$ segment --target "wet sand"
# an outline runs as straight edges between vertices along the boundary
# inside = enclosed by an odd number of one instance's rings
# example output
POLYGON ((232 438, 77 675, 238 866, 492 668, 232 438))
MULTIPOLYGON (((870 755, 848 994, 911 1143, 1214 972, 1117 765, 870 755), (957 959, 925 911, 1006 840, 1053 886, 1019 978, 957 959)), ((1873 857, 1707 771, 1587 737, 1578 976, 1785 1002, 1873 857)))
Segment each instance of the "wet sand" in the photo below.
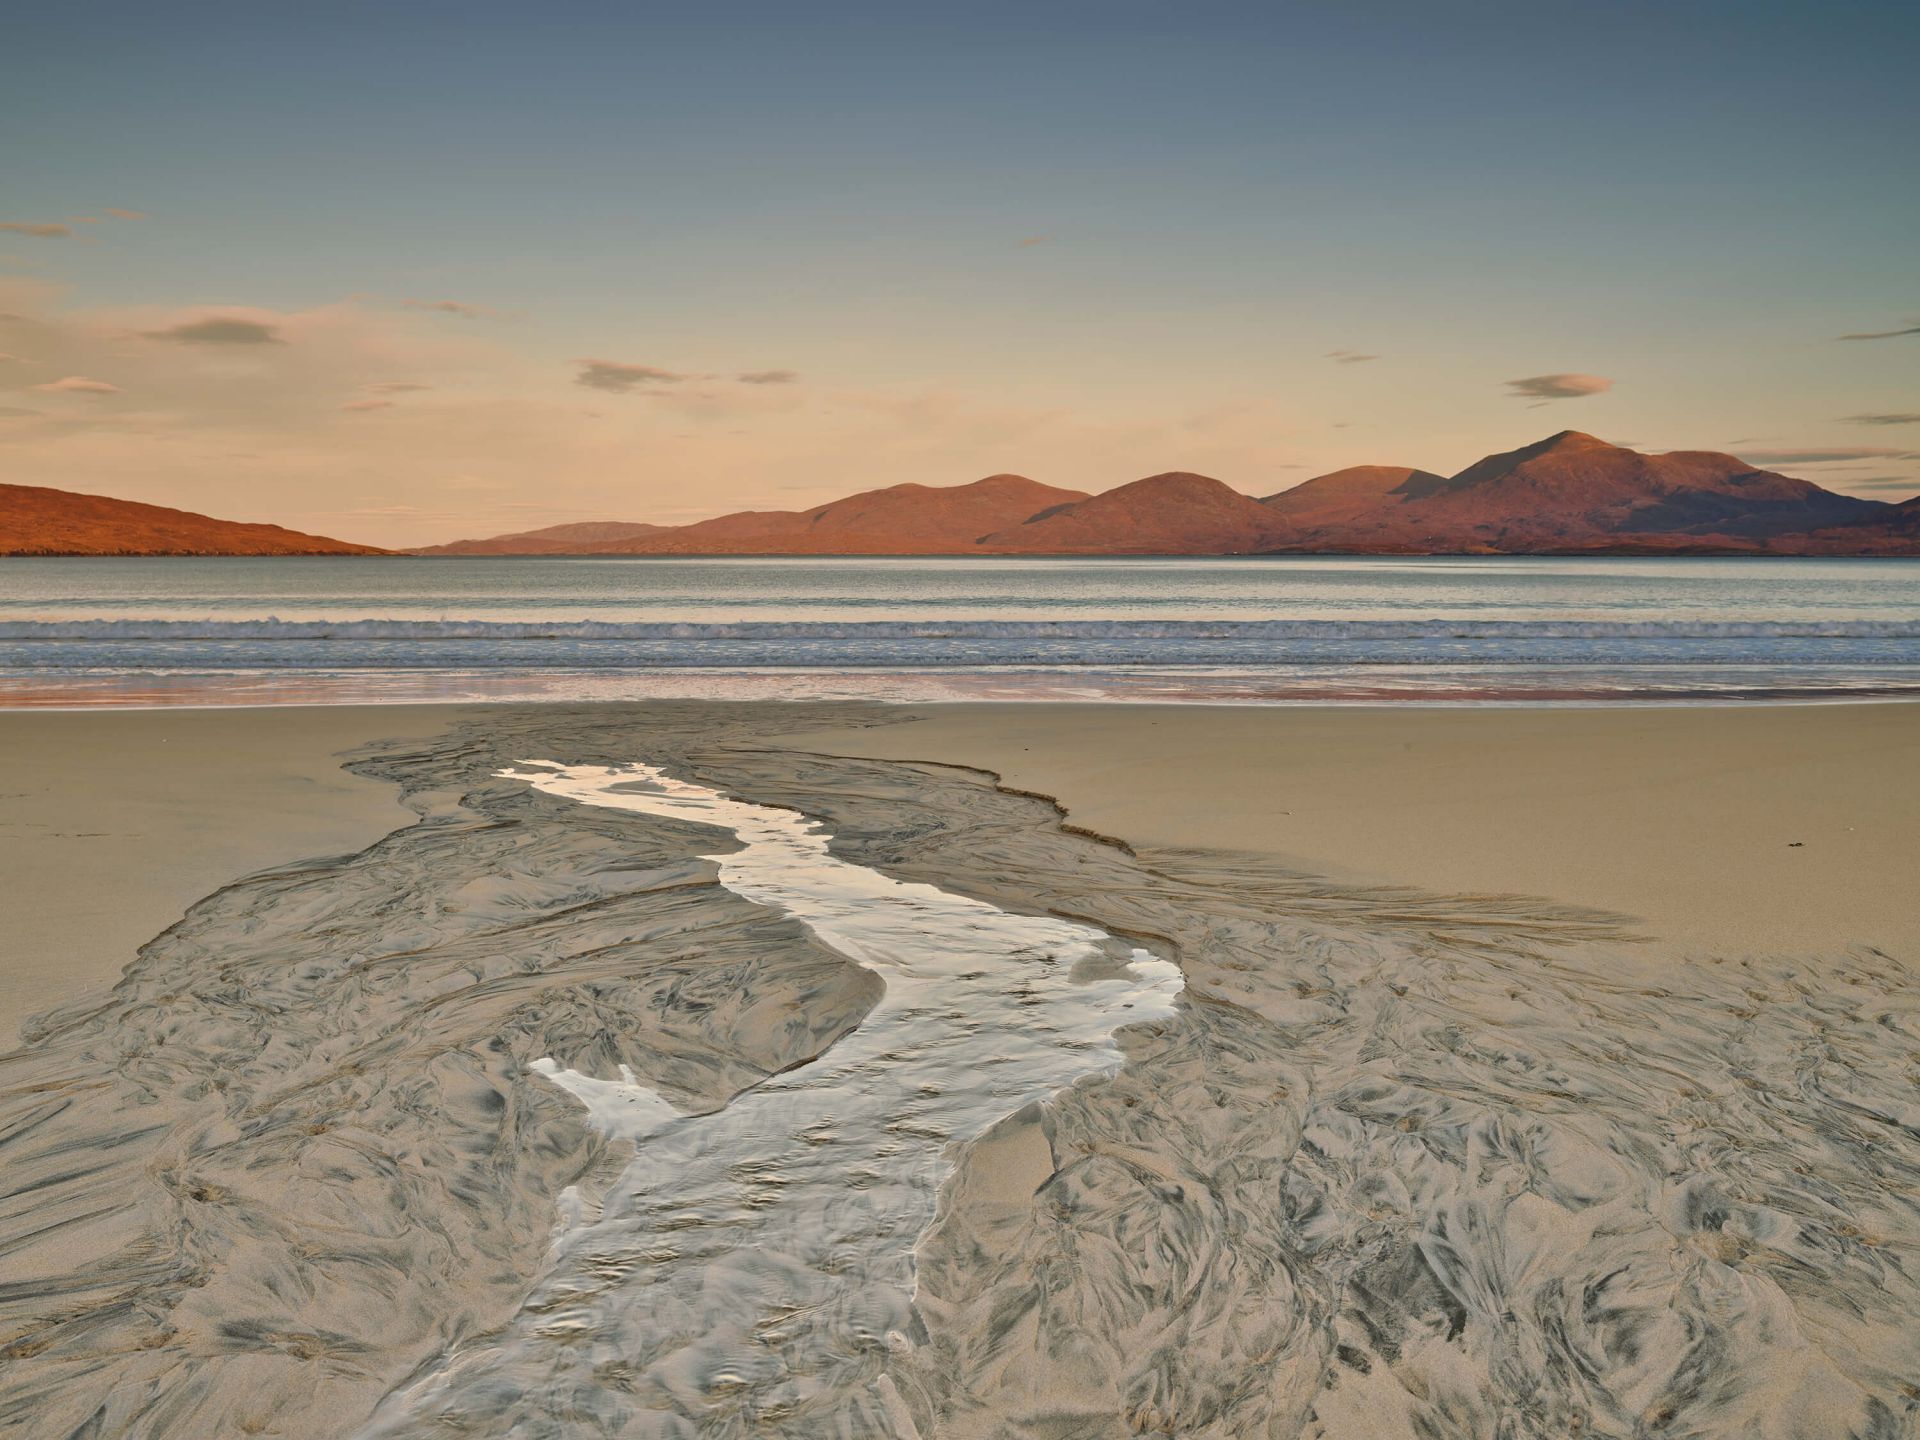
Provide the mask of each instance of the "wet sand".
MULTIPOLYGON (((435 1435, 1414 1436, 1502 1434, 1907 1435, 1920 1405, 1920 995, 1910 939, 1859 940, 1834 915, 1776 948, 1751 939, 1684 959, 1645 938, 1662 903, 1652 887, 1604 910, 1485 870, 1460 890, 1314 876, 1292 848, 1251 849, 1266 790, 1193 843, 1168 789, 1149 790, 1135 811, 1061 770, 1073 822, 1123 835, 1124 846, 1076 832, 1051 802, 994 784, 981 748, 928 755, 935 719, 851 704, 808 710, 809 749, 789 708, 688 703, 468 711, 437 734, 365 750, 352 764, 420 818, 367 848, 229 879, 144 947, 118 987, 29 1025, 30 1047, 0 1060, 0 1429, 107 1435, 435 1435), (818 819, 835 861, 1023 916, 1057 918, 1178 963, 1183 989, 1170 1011, 1112 1035, 1123 1061, 979 1128, 914 1073, 915 1046, 885 1040, 881 971, 724 880, 740 838, 680 815, 588 805, 520 778, 529 759, 585 768, 645 763, 737 802, 818 819), (941 1149, 936 1210, 912 1249, 861 1187, 890 1185, 889 1159, 941 1149), (857 1061, 909 1096, 891 1138, 831 1125, 837 1067, 857 1061), (672 1165, 580 1104, 623 1087, 675 1136, 672 1165), (739 1340, 716 1348, 694 1301, 725 1295, 739 1340), (757 1112, 781 1116, 775 1143, 748 1158, 757 1112), (910 1275, 911 1312, 864 1303, 910 1275), (853 757, 892 746, 922 763, 853 757), (743 1267, 741 1234, 768 1241, 743 1267)), ((1147 755, 1122 781, 1204 753, 1219 796, 1272 777, 1187 711, 1188 748, 1147 755)), ((1836 707, 1803 722, 1898 793, 1901 740, 1836 707)), ((1078 719, 1085 749, 1141 718, 1005 715, 1033 741, 1078 719)), ((1038 954, 1000 959, 1013 998, 1038 954)), ((1442 715, 1398 715, 1407 744, 1442 715)), ((1673 814, 1720 802, 1684 788, 1673 814)))
POLYGON ((1662 940, 1708 953, 1834 949, 1859 944, 1920 949, 1920 904, 1914 901, 1920 839, 1920 704, 1511 709, 976 705, 914 707, 912 724, 840 733, 798 732, 791 743, 843 753, 974 765, 1000 774, 1006 784, 1058 798, 1072 823, 1141 843, 1257 852, 1293 869, 1362 884, 1407 884, 1447 893, 1540 895, 1628 914, 1662 940))
POLYGON ((7 955, 0 976, 0 1050, 12 1048, 27 1016, 110 988, 141 946, 181 916, 188 906, 238 875, 276 863, 358 850, 409 819, 392 786, 343 770, 339 752, 395 735, 432 733, 453 718, 447 710, 343 707, 319 709, 33 712, 0 710, 0 919, 7 955))

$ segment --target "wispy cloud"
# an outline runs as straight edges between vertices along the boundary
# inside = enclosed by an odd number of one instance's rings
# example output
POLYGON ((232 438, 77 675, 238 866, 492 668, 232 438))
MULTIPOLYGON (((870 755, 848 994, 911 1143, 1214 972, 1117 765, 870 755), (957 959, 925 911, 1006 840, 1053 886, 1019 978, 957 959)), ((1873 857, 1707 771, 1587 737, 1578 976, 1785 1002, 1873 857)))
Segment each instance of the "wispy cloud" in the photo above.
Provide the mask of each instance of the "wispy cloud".
POLYGON ((376 411, 392 408, 396 402, 384 399, 370 399, 346 403, 339 408, 346 412, 367 412, 376 411))
POLYGON ((575 384, 612 393, 628 393, 644 387, 674 384, 694 377, 652 366, 592 358, 584 358, 576 362, 581 368, 575 379, 575 384))
POLYGON ((1355 364, 1368 362, 1382 357, 1377 354, 1353 351, 1344 349, 1327 352, 1327 358, 1331 359, 1340 364, 1355 364))
POLYGON ((1844 417, 1845 423, 1870 426, 1897 426, 1913 424, 1920 424, 1920 412, 1899 412, 1895 413, 1874 413, 1860 414, 1844 417))
POLYGON ((401 302, 404 307, 454 315, 469 319, 490 318, 499 318, 499 312, 487 306, 450 299, 435 300, 405 299, 401 302))
POLYGON ((24 407, 0 405, 0 417, 9 418, 21 418, 36 417, 43 412, 24 407))
POLYGON ((272 324, 242 318, 217 316, 181 323, 161 329, 140 332, 144 338, 175 343, 214 345, 248 345, 285 343, 272 324))
POLYGON ((755 385, 777 385, 797 383, 800 378, 798 372, 786 369, 770 369, 766 370, 745 372, 736 375, 735 379, 740 383, 755 385))
POLYGON ((363 387, 371 393, 387 395, 429 391, 435 388, 430 385, 418 382, 393 381, 371 383, 363 387))
POLYGON ((72 236, 73 232, 70 225, 62 223, 0 222, 0 232, 10 233, 41 238, 67 238, 72 236))
MULTIPOLYGON (((66 489, 111 493, 123 485, 205 514, 251 514, 302 529, 398 546, 524 527, 476 502, 499 495, 535 498, 552 518, 692 519, 748 505, 827 500, 877 476, 946 483, 1006 469, 1011 455, 1028 471, 1089 489, 1153 469, 1182 467, 1242 480, 1318 455, 1277 442, 1273 397, 1203 422, 1156 402, 1095 410, 972 388, 928 389, 899 377, 871 387, 840 387, 805 353, 743 348, 709 355, 632 337, 583 341, 551 355, 499 343, 508 326, 400 308, 401 293, 287 311, 223 303, 89 307, 67 304, 59 286, 0 278, 0 347, 33 363, 0 367, 0 402, 44 412, 0 421, 0 473, 66 489), (139 335, 218 316, 272 325, 285 345, 160 343, 139 335), (99 377, 125 393, 25 393, 25 385, 64 377, 99 377), (415 506, 429 518, 371 517, 340 525, 321 508, 415 506), (806 363, 799 383, 742 384, 740 373, 806 363), (369 399, 395 402, 387 409, 341 410, 369 399), (432 394, 374 387, 431 384, 432 394), (576 388, 578 373, 610 383, 576 388), (454 477, 471 477, 472 488, 453 493, 454 477), (600 355, 574 362, 590 342, 600 355)), ((1920 432, 1847 430, 1858 438, 1920 438, 1920 432)), ((1848 470, 1887 474, 1906 465, 1871 462, 1848 470)), ((1835 426, 1771 443, 1809 443, 1835 426)), ((1899 404, 1898 393, 1854 397, 1899 404)))
POLYGON ((85 376, 74 375, 28 387, 33 391, 55 393, 114 394, 122 393, 119 386, 85 376))
POLYGON ((1740 458, 1755 464, 1809 465, 1838 464, 1874 459, 1898 459, 1911 458, 1913 452, 1899 448, 1860 446, 1853 447, 1838 446, 1824 448, 1749 450, 1741 452, 1740 458))
POLYGON ((1504 382, 1513 397, 1546 400, 1579 398, 1607 392, 1612 388, 1613 381, 1609 378, 1579 373, 1556 373, 1522 378, 1504 382))
POLYGON ((1016 242, 1019 248, 1031 248, 1047 242, 1051 237, 1043 234, 1024 237, 1016 242))
POLYGON ((144 220, 151 217, 145 212, 115 207, 105 207, 103 213, 114 218, 131 221, 144 220))
POLYGON ((1868 341, 1915 336, 1920 336, 1920 319, 1911 319, 1901 328, 1876 332, 1860 332, 1844 334, 1836 338, 1842 341, 1868 341))

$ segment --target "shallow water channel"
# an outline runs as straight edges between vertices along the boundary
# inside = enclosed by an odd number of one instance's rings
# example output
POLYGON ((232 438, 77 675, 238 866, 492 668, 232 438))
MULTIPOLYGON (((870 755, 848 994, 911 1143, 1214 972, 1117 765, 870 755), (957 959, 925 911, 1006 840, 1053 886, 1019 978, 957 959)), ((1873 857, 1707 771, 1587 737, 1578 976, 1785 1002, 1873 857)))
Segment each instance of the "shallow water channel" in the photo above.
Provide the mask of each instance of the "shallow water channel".
POLYGON ((578 1098, 599 1128, 634 1145, 634 1158, 591 1215, 564 1203, 551 1266, 513 1323, 390 1397, 370 1434, 913 1434, 906 1407, 885 1372, 890 1353, 912 1343, 913 1243, 934 1217, 937 1189, 949 1170, 945 1150, 1032 1101, 1120 1063, 1115 1028, 1168 1016, 1183 985, 1178 967, 1085 924, 1010 912, 924 884, 904 883, 829 855, 829 833, 800 813, 740 801, 652 768, 527 764, 507 774, 553 796, 711 826, 735 835, 741 848, 713 857, 727 891, 795 917, 823 943, 881 976, 886 992, 857 1028, 816 1059, 743 1090, 718 1112, 686 1116, 630 1077, 587 1076, 542 1059, 534 1067, 578 1098))

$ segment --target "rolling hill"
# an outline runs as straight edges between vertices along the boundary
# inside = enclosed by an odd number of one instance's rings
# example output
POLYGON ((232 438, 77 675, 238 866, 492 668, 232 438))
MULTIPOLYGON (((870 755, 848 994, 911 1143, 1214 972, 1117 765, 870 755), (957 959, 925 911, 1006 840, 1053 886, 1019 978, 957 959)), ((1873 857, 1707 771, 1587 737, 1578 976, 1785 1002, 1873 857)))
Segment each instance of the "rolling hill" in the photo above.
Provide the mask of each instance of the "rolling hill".
POLYGON ((1172 472, 1148 477, 1078 501, 1051 506, 1019 522, 977 537, 977 549, 999 553, 1068 554, 1236 554, 1260 550, 1273 530, 1274 518, 1259 502, 1212 478, 1185 472, 1172 472))
POLYGON ((582 547, 581 554, 928 554, 961 553, 976 549, 980 536, 1017 523, 1047 508, 1089 499, 1085 492, 1055 488, 1017 475, 1000 474, 955 487, 933 487, 909 483, 861 493, 804 511, 739 512, 641 537, 582 547))
POLYGON ((375 548, 293 531, 276 525, 227 521, 178 509, 41 487, 0 484, 0 555, 31 556, 236 555, 372 555, 389 553, 375 548))
POLYGON ((467 539, 417 549, 409 553, 428 556, 524 556, 580 553, 583 547, 599 544, 615 543, 661 532, 669 527, 650 524, 621 522, 579 522, 481 539, 467 539))
POLYGON ((1760 470, 1729 454, 1687 451, 1649 456, 1568 430, 1521 449, 1490 456, 1448 478, 1413 471, 1397 483, 1386 484, 1396 471, 1377 472, 1365 486, 1328 485, 1356 472, 1339 472, 1267 498, 1266 504, 1288 527, 1276 548, 1288 550, 1354 549, 1505 553, 1530 553, 1601 549, 1769 549, 1774 539, 1825 529, 1853 527, 1882 519, 1892 507, 1827 491, 1811 482, 1760 470), (1314 504, 1323 490, 1356 504, 1314 504))

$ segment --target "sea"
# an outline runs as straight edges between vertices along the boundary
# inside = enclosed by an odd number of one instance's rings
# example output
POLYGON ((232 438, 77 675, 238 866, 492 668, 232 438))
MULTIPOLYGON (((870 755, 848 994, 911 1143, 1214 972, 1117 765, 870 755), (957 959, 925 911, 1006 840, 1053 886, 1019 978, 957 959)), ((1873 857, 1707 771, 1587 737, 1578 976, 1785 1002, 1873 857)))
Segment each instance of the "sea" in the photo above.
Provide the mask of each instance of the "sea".
POLYGON ((1387 557, 1129 558, 322 558, 0 559, 0 706, 188 705, 656 698, 1187 701, 1221 703, 1696 703, 1920 696, 1920 559, 1387 557))

